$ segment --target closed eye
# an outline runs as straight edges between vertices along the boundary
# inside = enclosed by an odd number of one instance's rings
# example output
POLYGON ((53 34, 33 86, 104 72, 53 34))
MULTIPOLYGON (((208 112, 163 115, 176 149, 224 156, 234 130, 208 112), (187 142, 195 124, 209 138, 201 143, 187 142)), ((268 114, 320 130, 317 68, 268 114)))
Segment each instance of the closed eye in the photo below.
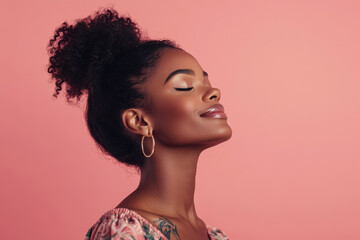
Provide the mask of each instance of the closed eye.
POLYGON ((193 89, 193 87, 188 87, 190 88, 175 88, 176 90, 181 91, 191 91, 189 90, 193 89))

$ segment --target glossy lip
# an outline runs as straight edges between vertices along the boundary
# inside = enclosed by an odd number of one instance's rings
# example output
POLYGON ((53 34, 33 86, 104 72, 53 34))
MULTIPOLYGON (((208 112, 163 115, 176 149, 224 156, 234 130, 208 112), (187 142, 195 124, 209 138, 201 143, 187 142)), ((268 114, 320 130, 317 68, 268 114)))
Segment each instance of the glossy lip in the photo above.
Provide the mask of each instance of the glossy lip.
POLYGON ((227 118, 226 114, 224 112, 224 107, 220 104, 215 104, 201 114, 200 115, 201 117, 205 117, 222 118, 227 118))

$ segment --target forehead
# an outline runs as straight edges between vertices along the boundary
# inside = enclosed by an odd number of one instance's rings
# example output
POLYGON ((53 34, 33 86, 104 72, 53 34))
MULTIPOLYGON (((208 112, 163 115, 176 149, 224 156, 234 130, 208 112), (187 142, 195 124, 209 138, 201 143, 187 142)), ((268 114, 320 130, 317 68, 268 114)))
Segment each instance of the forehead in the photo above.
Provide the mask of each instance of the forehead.
POLYGON ((180 69, 192 69, 196 72, 199 72, 202 76, 202 69, 200 65, 194 57, 190 54, 183 50, 179 49, 166 48, 161 51, 160 58, 157 63, 157 65, 153 72, 151 77, 152 81, 159 81, 163 83, 168 75, 175 70, 180 69))
POLYGON ((162 69, 169 68, 175 68, 188 66, 188 67, 192 66, 197 65, 196 67, 200 67, 199 64, 195 58, 190 54, 183 50, 179 49, 166 48, 161 52, 161 57, 158 63, 159 68, 164 68, 162 69))

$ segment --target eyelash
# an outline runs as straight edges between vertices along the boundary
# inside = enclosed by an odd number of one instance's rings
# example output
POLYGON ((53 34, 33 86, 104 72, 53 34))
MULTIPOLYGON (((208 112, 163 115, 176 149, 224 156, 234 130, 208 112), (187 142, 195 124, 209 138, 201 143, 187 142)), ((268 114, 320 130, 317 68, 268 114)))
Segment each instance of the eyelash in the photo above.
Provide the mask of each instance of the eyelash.
POLYGON ((194 88, 192 87, 188 88, 175 88, 176 90, 181 91, 189 91, 194 88))

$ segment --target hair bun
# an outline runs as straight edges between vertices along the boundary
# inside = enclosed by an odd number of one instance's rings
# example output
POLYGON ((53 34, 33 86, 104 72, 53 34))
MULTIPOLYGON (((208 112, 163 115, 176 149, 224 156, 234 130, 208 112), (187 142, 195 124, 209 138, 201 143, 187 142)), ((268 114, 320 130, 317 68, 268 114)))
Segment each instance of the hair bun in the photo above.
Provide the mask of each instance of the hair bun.
POLYGON ((66 86, 67 99, 75 97, 79 100, 85 89, 88 92, 93 90, 107 66, 111 64, 117 56, 126 55, 126 52, 133 48, 138 46, 141 42, 141 35, 136 23, 132 22, 130 18, 119 17, 117 11, 113 9, 104 9, 96 12, 94 17, 90 16, 83 19, 77 20, 75 25, 70 25, 66 22, 56 29, 55 33, 48 46, 48 51, 50 55, 50 62, 48 71, 56 81, 56 91, 53 96, 57 97, 62 88, 61 85, 65 82, 66 86))

